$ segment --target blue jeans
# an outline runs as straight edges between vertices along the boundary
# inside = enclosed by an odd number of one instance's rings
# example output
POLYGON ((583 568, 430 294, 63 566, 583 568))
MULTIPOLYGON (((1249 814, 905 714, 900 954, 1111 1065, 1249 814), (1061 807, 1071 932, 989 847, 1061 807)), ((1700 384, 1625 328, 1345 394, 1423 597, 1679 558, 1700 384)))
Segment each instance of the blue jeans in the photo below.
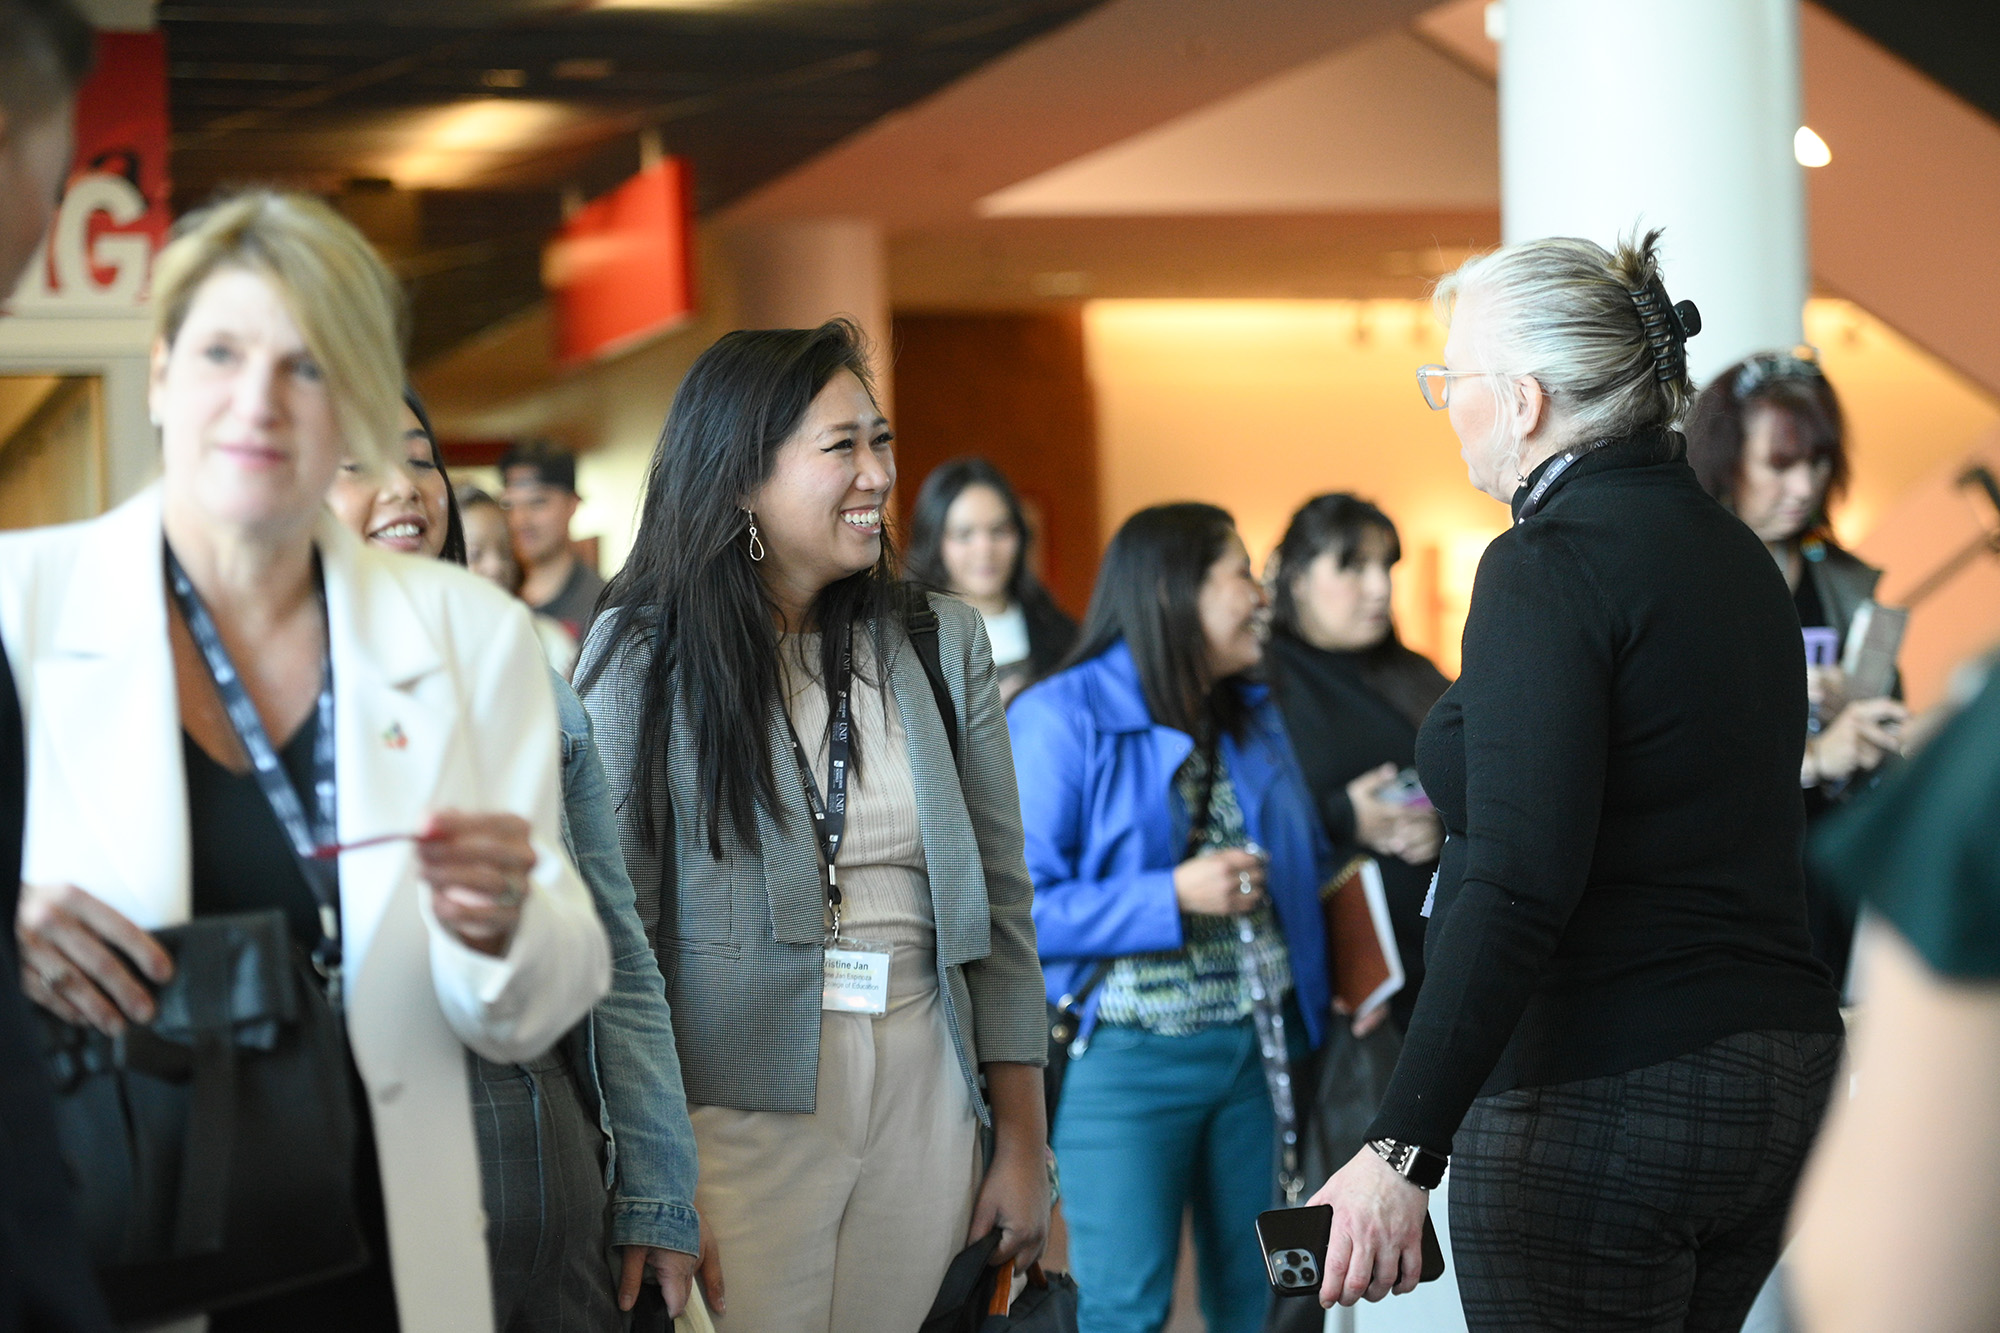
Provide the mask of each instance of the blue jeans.
POLYGON ((1160 1036, 1132 1026, 1101 1024, 1066 1072, 1054 1143, 1063 1181, 1063 1207, 1070 1231, 1071 1264, 1079 1285, 1081 1333, 1158 1333, 1169 1316, 1184 1210, 1191 1204, 1202 1310, 1210 1333, 1257 1333, 1264 1321, 1270 1290, 1254 1231, 1256 1216, 1272 1205, 1274 1122, 1251 1021, 1177 1037, 1160 1036))

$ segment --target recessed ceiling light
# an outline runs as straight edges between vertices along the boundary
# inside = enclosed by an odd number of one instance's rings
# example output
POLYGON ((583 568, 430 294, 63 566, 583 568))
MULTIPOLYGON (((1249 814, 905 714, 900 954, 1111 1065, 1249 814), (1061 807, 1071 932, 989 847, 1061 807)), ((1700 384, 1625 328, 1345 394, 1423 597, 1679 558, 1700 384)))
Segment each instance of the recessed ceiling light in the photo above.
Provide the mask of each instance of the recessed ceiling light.
POLYGON ((382 158, 376 173, 394 181, 400 189, 456 188, 486 175, 527 151, 544 147, 551 138, 581 120, 578 112, 566 104, 529 99, 488 97, 420 111, 401 117, 390 134, 398 141, 382 158))
POLYGON ((1831 162, 1830 148, 1820 136, 1809 127, 1801 126, 1796 132, 1793 143, 1795 159, 1803 166, 1810 168, 1824 167, 1831 162))

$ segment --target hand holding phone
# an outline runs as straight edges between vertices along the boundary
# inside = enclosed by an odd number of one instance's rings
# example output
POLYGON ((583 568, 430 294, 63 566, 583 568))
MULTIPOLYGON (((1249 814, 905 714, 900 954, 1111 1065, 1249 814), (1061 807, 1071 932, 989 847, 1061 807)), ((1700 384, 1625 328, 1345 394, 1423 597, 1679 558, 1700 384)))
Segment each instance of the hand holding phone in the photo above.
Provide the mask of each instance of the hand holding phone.
MULTIPOLYGON (((1256 1223, 1260 1251, 1265 1255, 1268 1279, 1277 1297, 1317 1296, 1322 1286, 1333 1211, 1328 1204, 1266 1211, 1259 1216, 1256 1223)), ((1445 1275, 1445 1260, 1433 1225, 1427 1213, 1423 1220, 1421 1282, 1432 1282, 1445 1275)))

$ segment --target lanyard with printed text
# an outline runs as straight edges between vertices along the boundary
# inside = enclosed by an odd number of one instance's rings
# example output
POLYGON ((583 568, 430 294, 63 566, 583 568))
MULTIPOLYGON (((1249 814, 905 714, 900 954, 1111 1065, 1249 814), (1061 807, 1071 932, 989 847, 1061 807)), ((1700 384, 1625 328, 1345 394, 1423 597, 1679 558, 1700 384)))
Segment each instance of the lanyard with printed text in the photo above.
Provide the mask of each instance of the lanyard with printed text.
POLYGON ((1523 504, 1516 522, 1524 521, 1538 512, 1558 480, 1579 460, 1589 454, 1614 442, 1614 437, 1605 437, 1574 446, 1554 458, 1523 504))
POLYGON ((315 807, 311 821, 271 742, 255 706, 224 646, 218 627, 171 548, 165 548, 167 578, 189 632, 203 658, 233 728, 248 757, 258 785, 293 850, 300 871, 317 902, 322 939, 313 953, 314 965, 326 983, 330 1000, 339 1004, 341 952, 337 869, 334 862, 319 855, 319 850, 337 842, 334 709, 330 637, 323 661, 312 769, 315 807))
POLYGON ((816 827, 816 842, 825 866, 827 899, 832 919, 832 938, 839 938, 842 896, 837 877, 837 859, 846 824, 848 775, 851 743, 850 699, 852 678, 852 648, 844 654, 836 689, 832 695, 833 708, 828 744, 830 770, 824 799, 812 772, 809 757, 787 715, 787 724, 791 748, 801 776, 816 827))

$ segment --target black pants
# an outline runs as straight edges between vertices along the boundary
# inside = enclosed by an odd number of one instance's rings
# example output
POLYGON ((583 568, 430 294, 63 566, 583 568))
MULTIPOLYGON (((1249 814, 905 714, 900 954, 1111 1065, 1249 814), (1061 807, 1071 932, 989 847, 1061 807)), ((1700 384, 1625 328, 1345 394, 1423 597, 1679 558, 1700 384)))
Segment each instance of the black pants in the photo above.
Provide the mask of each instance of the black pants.
POLYGON ((1450 1192, 1452 1249, 1468 1324, 1471 1330, 1577 1330, 1581 1333, 1699 1333, 1739 1329, 1779 1254, 1783 1224, 1808 1150, 1824 1113, 1842 1042, 1834 1033, 1756 1032, 1735 1035, 1682 1057, 1618 1075, 1479 1098, 1456 1137, 1450 1192))

